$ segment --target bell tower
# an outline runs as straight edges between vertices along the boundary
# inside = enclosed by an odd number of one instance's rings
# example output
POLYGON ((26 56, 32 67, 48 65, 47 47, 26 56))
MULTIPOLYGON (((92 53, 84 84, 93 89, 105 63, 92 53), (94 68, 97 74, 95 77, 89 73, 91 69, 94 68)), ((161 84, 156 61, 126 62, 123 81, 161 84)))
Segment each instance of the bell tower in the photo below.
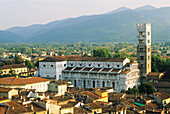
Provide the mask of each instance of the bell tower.
POLYGON ((141 80, 142 82, 146 81, 146 78, 148 77, 146 77, 149 72, 151 72, 151 23, 144 23, 144 18, 142 23, 138 23, 137 26, 137 41, 138 39, 137 46, 137 60, 139 65, 141 80))

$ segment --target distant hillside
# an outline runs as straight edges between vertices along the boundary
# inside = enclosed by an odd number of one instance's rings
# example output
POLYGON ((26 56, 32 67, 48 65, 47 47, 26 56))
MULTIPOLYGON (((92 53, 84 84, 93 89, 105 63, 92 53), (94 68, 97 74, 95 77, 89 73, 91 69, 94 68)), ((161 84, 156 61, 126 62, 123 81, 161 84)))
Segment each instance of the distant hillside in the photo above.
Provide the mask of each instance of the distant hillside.
POLYGON ((89 42, 129 42, 133 41, 136 42, 136 23, 142 22, 142 15, 146 16, 145 17, 145 22, 153 23, 152 24, 152 41, 170 41, 170 17, 169 13, 170 11, 170 7, 159 8, 159 9, 155 8, 151 6, 145 6, 132 10, 133 9, 124 8, 120 8, 111 12, 105 14, 99 15, 83 16, 76 18, 71 18, 62 20, 58 20, 44 25, 33 25, 26 27, 16 27, 6 30, 7 31, 14 32, 14 33, 19 35, 25 37, 26 40, 22 40, 22 42, 51 42, 66 43, 89 42))
POLYGON ((20 41, 23 40, 23 37, 20 36, 14 33, 6 31, 0 31, 0 43, 15 43, 20 41))

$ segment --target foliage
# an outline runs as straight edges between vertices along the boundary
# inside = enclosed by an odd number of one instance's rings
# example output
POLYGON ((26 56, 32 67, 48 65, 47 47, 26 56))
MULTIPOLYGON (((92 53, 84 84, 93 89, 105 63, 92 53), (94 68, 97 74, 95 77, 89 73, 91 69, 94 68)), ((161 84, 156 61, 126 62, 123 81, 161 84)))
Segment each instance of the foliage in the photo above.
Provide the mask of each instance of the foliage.
POLYGON ((112 56, 110 51, 106 48, 97 48, 99 49, 94 49, 93 52, 93 57, 111 57, 112 56))
POLYGON ((152 67, 152 72, 165 72, 169 67, 170 69, 170 59, 169 58, 165 60, 165 59, 162 58, 160 54, 152 54, 152 61, 150 62, 152 62, 151 66, 152 64, 151 69, 152 67))
POLYGON ((15 64, 20 64, 24 62, 24 60, 20 57, 22 56, 16 55, 14 59, 15 64))
POLYGON ((32 62, 28 60, 26 60, 25 63, 26 66, 30 69, 34 68, 34 66, 32 62))
POLYGON ((137 88, 128 88, 127 93, 130 94, 139 94, 139 89, 137 88))
POLYGON ((155 92, 155 88, 152 84, 148 83, 144 82, 146 83, 141 84, 139 87, 139 92, 142 94, 153 94, 151 93, 155 92))

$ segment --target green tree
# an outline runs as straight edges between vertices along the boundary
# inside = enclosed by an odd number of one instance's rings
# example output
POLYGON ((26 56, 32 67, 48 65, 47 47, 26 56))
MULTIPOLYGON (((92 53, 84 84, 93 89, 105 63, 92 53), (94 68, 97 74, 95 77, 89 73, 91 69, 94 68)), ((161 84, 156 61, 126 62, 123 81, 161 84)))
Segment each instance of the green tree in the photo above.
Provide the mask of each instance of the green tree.
POLYGON ((155 88, 152 84, 148 83, 144 82, 146 83, 141 84, 139 87, 139 92, 142 94, 153 94, 151 93, 155 92, 155 88))
POLYGON ((97 48, 99 49, 94 49, 93 52, 93 57, 111 57, 112 56, 110 51, 106 48, 97 48))
POLYGON ((15 64, 20 64, 24 62, 24 60, 20 57, 22 56, 16 55, 14 59, 15 64))
POLYGON ((129 88, 127 91, 128 94, 139 94, 139 89, 137 88, 129 88))
POLYGON ((25 64, 29 69, 30 69, 34 68, 34 66, 31 61, 27 60, 26 59, 25 64))

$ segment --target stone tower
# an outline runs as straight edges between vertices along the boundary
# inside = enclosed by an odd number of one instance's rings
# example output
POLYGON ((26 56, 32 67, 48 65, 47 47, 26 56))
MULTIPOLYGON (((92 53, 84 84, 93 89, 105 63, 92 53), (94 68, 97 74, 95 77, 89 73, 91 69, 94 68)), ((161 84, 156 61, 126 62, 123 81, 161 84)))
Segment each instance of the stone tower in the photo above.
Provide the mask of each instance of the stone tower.
POLYGON ((146 78, 148 77, 146 77, 149 72, 151 72, 151 24, 149 23, 144 23, 144 20, 143 23, 138 23, 137 26, 137 38, 138 42, 137 47, 137 60, 139 65, 141 80, 142 82, 146 81, 146 78))

